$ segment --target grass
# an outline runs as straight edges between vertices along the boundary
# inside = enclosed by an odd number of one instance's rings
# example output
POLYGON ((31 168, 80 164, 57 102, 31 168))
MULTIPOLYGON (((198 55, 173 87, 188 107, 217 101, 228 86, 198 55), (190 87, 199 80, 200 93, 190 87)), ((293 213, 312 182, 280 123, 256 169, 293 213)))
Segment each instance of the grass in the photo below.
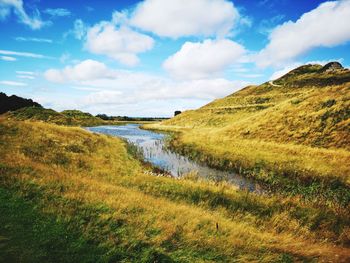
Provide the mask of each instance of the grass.
POLYGON ((66 110, 61 112, 57 112, 53 110, 40 107, 26 107, 7 113, 7 117, 11 119, 20 120, 24 120, 41 121, 60 125, 75 126, 93 126, 113 124, 118 124, 118 121, 109 121, 103 120, 88 113, 85 113, 78 110, 66 110))
POLYGON ((0 176, 1 220, 0 235, 4 241, 0 244, 3 258, 18 261, 73 262, 79 256, 79 262, 284 262, 301 261, 310 262, 319 260, 339 262, 346 262, 350 257, 350 233, 349 210, 335 204, 329 206, 303 200, 296 197, 287 197, 279 195, 261 196, 246 192, 239 191, 224 183, 188 179, 176 180, 164 177, 150 176, 140 162, 129 154, 125 142, 108 136, 89 133, 79 128, 59 126, 47 123, 9 120, 3 117, 0 120, 0 176))
POLYGON ((89 113, 87 113, 77 110, 65 110, 61 112, 57 112, 51 109, 47 109, 42 107, 25 107, 17 110, 6 113, 7 118, 16 120, 20 120, 39 121, 61 125, 70 126, 83 126, 87 127, 91 126, 110 125, 116 125, 128 123, 140 123, 146 124, 154 121, 158 121, 160 119, 154 118, 142 118, 120 117, 109 117, 106 115, 98 115, 94 116, 89 113))
POLYGON ((169 120, 154 124, 144 125, 144 128, 176 132, 176 136, 170 143, 172 148, 217 168, 230 169, 261 181, 271 187, 293 194, 315 199, 321 199, 325 202, 341 203, 348 206, 350 199, 350 131, 350 93, 349 70, 341 70, 334 72, 323 72, 320 65, 306 65, 294 70, 272 83, 268 82, 258 86, 249 86, 229 96, 214 101, 197 110, 187 111, 169 120))

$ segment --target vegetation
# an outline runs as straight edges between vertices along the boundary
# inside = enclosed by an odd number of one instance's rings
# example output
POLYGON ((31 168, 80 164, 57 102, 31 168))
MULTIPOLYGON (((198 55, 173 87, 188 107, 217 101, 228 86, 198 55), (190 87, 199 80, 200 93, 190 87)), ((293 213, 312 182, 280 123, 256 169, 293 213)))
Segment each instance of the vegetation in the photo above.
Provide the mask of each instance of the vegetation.
POLYGON ((30 99, 25 99, 14 95, 10 96, 8 96, 4 93, 0 92, 0 114, 2 114, 6 112, 16 110, 25 107, 42 107, 41 105, 35 102, 30 99))
POLYGON ((104 120, 115 121, 138 122, 156 121, 159 121, 164 120, 169 118, 163 118, 145 117, 137 117, 119 116, 109 116, 105 114, 99 114, 95 116, 104 120))
POLYGON ((249 262, 253 261, 266 262, 320 261, 347 262, 350 258, 350 233, 349 210, 337 205, 327 206, 303 201, 295 197, 285 197, 277 195, 261 196, 236 190, 225 183, 217 184, 206 181, 195 181, 190 179, 176 180, 164 177, 150 176, 142 165, 128 154, 125 142, 116 138, 90 133, 79 128, 59 126, 41 122, 26 122, 8 119, 4 115, 0 120, 0 235, 1 259, 7 261, 36 262, 132 262, 249 262))
POLYGON ((0 114, 8 112, 7 115, 10 119, 22 120, 41 121, 62 125, 73 126, 92 126, 114 124, 119 124, 123 122, 142 122, 146 123, 150 121, 159 121, 167 118, 134 118, 125 116, 121 117, 122 116, 115 117, 102 114, 94 116, 89 113, 87 113, 77 110, 66 110, 61 112, 57 112, 51 109, 44 108, 39 104, 29 99, 25 99, 14 95, 8 97, 5 93, 0 93, 0 114))
POLYGON ((51 123, 62 125, 75 126, 93 126, 107 124, 109 123, 101 119, 93 116, 93 115, 76 110, 68 110, 61 112, 57 112, 51 109, 42 108, 34 107, 28 107, 26 108, 22 108, 7 114, 10 119, 21 120, 41 121, 51 123))
POLYGON ((169 143, 173 149, 219 168, 232 169, 248 177, 254 177, 273 191, 261 195, 237 190, 227 183, 204 180, 191 174, 179 180, 161 176, 154 176, 154 170, 142 162, 138 149, 122 140, 109 136, 91 133, 75 126, 88 126, 115 123, 114 119, 103 119, 75 110, 58 112, 40 107, 26 107, 0 116, 0 262, 303 262, 350 262, 350 256, 350 140, 350 95, 349 72, 338 65, 306 65, 292 71, 278 80, 257 86, 250 86, 225 98, 213 102, 195 111, 186 111, 169 120, 145 126, 149 128, 172 131, 173 136, 169 143))
POLYGON ((172 148, 219 168, 231 169, 248 176, 253 177, 271 187, 295 195, 299 195, 326 203, 342 203, 346 206, 350 201, 350 98, 350 71, 342 68, 323 67, 319 65, 305 65, 294 70, 282 77, 272 82, 268 82, 258 86, 249 86, 225 98, 216 100, 197 110, 184 112, 172 119, 156 124, 145 125, 145 128, 174 131, 178 132, 171 142, 172 148))

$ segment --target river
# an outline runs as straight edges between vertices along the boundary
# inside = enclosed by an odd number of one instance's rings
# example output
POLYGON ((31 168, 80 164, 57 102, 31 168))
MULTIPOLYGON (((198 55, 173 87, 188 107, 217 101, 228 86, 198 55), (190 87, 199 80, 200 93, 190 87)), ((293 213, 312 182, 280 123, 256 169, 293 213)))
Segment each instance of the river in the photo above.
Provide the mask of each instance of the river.
POLYGON ((169 173, 174 177, 180 177, 190 172, 198 173, 199 176, 213 180, 218 181, 224 180, 236 186, 240 189, 258 193, 262 193, 261 187, 256 183, 235 173, 223 171, 211 168, 201 163, 196 162, 187 158, 187 157, 171 151, 165 147, 164 140, 167 135, 162 133, 140 129, 140 124, 127 124, 123 125, 114 125, 91 127, 87 127, 86 129, 92 132, 100 133, 120 137, 137 146, 142 153, 145 160, 169 173))

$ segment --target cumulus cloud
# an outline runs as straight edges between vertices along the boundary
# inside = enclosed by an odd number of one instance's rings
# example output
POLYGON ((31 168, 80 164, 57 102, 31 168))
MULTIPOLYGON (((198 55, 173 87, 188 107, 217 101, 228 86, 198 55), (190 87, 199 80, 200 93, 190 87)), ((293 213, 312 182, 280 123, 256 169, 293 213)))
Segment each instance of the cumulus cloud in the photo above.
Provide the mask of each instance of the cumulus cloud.
POLYGON ((208 39, 202 42, 188 42, 184 43, 180 50, 176 53, 168 58, 163 64, 163 66, 173 77, 180 79, 198 79, 210 77, 219 73, 226 68, 226 67, 239 61, 246 52, 243 46, 233 41, 227 39, 213 40, 208 39))
POLYGON ((323 3, 313 10, 304 14, 295 22, 289 21, 275 28, 269 36, 269 44, 256 56, 256 61, 258 65, 264 67, 272 65, 279 66, 292 61, 297 57, 314 48, 319 47, 332 47, 346 42, 350 40, 350 27, 348 22, 350 15, 350 0, 340 0, 338 1, 331 1, 323 3))
POLYGON ((176 38, 184 36, 226 36, 233 28, 235 23, 239 18, 239 13, 232 2, 224 0, 179 0, 175 1, 153 0, 145 0, 138 5, 131 18, 131 24, 146 31, 154 33, 160 36, 176 38))
POLYGON ((127 103, 134 103, 138 101, 163 100, 166 99, 194 99, 209 100, 229 94, 249 83, 238 81, 230 81, 222 78, 187 80, 177 82, 165 77, 157 76, 140 72, 134 72, 123 70, 118 70, 109 68, 104 64, 100 62, 92 60, 86 60, 74 66, 68 66, 61 70, 55 69, 50 69, 45 72, 46 79, 52 82, 59 83, 73 84, 76 88, 80 86, 84 89, 93 89, 94 91, 85 98, 88 103, 99 104, 103 104, 112 103, 116 104, 127 103))
POLYGON ((33 13, 32 17, 28 15, 24 8, 22 0, 0 0, 0 16, 3 20, 4 19, 8 16, 9 16, 11 9, 17 17, 20 23, 24 24, 35 30, 41 28, 48 23, 41 20, 39 11, 35 10, 34 15, 33 13))
POLYGON ((100 62, 92 60, 86 60, 74 66, 66 66, 63 70, 51 69, 47 70, 44 74, 47 80, 58 83, 71 82, 85 81, 100 78, 108 78, 110 73, 110 72, 106 65, 100 62))
POLYGON ((153 48, 154 42, 152 38, 144 34, 135 31, 124 25, 119 25, 113 22, 101 22, 88 29, 86 38, 85 47, 87 50, 95 54, 105 55, 120 62, 121 63, 130 66, 138 64, 139 60, 137 55, 153 48))

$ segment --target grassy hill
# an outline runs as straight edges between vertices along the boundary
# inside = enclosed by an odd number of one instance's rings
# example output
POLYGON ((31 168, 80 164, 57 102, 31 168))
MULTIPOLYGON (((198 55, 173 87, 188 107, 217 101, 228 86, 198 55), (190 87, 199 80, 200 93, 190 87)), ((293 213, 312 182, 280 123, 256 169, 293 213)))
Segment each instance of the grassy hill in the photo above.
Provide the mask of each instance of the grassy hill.
POLYGON ((78 110, 66 110, 61 112, 57 112, 53 110, 40 107, 25 107, 27 108, 22 108, 15 111, 10 111, 6 116, 11 119, 20 120, 40 121, 62 125, 75 126, 87 126, 106 125, 110 123, 116 123, 113 121, 106 121, 87 113, 82 112, 78 110))
POLYGON ((42 107, 39 103, 35 102, 34 101, 30 99, 26 99, 16 96, 17 95, 8 96, 4 93, 0 92, 0 114, 2 114, 9 111, 13 111, 24 107, 42 107))
POLYGON ((2 115, 0 124, 0 262, 234 262, 282 262, 305 261, 346 262, 350 259, 349 210, 337 204, 330 206, 279 195, 257 195, 239 191, 224 183, 217 184, 206 181, 194 181, 190 179, 176 180, 170 178, 151 176, 140 163, 129 154, 127 145, 119 139, 91 133, 76 127, 67 127, 43 122, 10 120, 2 115))
POLYGON ((349 203, 350 165, 350 71, 341 67, 334 62, 323 67, 319 65, 305 65, 293 70, 279 79, 256 86, 249 86, 229 96, 214 101, 197 110, 187 111, 169 120, 156 124, 146 125, 145 128, 173 131, 179 132, 171 142, 174 148, 217 167, 233 169, 248 176, 252 176, 270 185, 282 186, 290 192, 303 193, 317 192, 321 195, 330 188, 341 184, 349 203))

